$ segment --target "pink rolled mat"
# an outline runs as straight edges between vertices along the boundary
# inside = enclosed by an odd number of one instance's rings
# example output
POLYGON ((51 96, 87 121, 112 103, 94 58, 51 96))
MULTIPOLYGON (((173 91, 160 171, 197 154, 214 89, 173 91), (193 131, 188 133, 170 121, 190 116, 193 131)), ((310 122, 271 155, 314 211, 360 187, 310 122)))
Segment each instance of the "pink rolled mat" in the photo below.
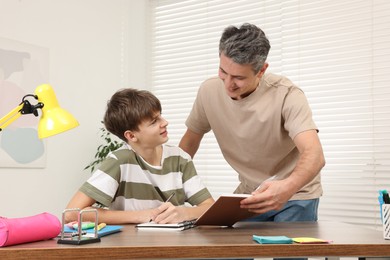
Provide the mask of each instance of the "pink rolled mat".
POLYGON ((44 212, 40 214, 32 216, 17 218, 8 218, 0 217, 0 247, 13 245, 37 241, 50 239, 56 237, 61 231, 61 223, 57 217, 49 213, 44 212))

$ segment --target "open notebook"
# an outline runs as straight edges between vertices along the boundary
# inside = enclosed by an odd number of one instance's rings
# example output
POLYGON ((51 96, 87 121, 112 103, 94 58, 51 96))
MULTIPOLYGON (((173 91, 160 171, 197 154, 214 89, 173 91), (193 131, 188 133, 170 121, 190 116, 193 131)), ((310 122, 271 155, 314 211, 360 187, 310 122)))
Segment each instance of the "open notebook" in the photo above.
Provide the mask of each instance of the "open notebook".
POLYGON ((199 226, 202 225, 227 226, 233 226, 237 222, 253 216, 258 215, 256 213, 250 212, 246 209, 242 209, 240 206, 240 201, 252 195, 248 194, 229 194, 220 196, 210 208, 206 211, 196 220, 195 225, 199 226))
POLYGON ((212 206, 201 215, 198 219, 190 221, 185 221, 180 223, 174 224, 159 224, 152 222, 144 223, 136 225, 137 228, 141 230, 154 230, 175 231, 185 230, 191 228, 195 226, 207 225, 220 226, 232 226, 239 221, 256 215, 256 213, 249 212, 249 211, 240 207, 240 201, 245 198, 252 195, 246 194, 227 194, 219 197, 212 206))
POLYGON ((173 231, 180 231, 188 229, 194 227, 195 220, 191 220, 193 221, 184 221, 179 223, 173 224, 158 224, 153 222, 149 222, 140 224, 137 224, 136 227, 140 230, 154 230, 173 231))

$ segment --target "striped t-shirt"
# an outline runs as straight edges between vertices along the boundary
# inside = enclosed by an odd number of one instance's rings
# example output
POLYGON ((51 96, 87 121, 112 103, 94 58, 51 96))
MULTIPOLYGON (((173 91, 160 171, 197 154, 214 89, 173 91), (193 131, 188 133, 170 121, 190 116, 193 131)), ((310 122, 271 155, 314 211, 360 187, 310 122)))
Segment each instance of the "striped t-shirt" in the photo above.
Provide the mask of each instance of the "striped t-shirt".
POLYGON ((197 174, 192 160, 190 156, 178 147, 175 146, 163 145, 162 166, 153 166, 144 161, 142 157, 136 154, 129 145, 124 144, 121 148, 109 154, 107 158, 102 162, 98 170, 81 186, 80 191, 112 210, 140 210, 154 208, 160 205, 175 191, 175 195, 170 201, 173 205, 180 206, 187 202, 193 205, 197 205, 212 196, 207 189, 202 183, 200 178, 197 174))

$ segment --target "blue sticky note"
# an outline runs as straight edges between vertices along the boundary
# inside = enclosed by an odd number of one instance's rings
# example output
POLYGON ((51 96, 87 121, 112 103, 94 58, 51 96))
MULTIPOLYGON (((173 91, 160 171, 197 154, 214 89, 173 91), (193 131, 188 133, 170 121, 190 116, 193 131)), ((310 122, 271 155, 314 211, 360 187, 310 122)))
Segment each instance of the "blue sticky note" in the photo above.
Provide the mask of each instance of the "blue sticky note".
POLYGON ((290 238, 286 236, 261 236, 253 235, 253 240, 260 244, 292 244, 293 242, 294 241, 290 238))
MULTIPOLYGON (((111 225, 107 225, 107 226, 98 231, 98 237, 101 237, 122 231, 123 226, 111 225)), ((64 225, 64 233, 76 233, 78 232, 73 229, 68 227, 69 226, 64 225)), ((94 228, 90 229, 85 230, 87 234, 94 234, 95 230, 94 228)))

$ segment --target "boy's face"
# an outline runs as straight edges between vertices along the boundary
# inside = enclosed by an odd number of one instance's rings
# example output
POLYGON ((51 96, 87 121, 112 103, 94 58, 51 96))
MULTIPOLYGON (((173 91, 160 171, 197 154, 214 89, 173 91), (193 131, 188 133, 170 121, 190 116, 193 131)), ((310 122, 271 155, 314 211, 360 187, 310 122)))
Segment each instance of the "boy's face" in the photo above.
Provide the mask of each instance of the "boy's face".
POLYGON ((167 128, 168 122, 162 117, 160 112, 156 112, 152 119, 147 119, 143 121, 139 126, 139 131, 132 132, 137 139, 138 144, 139 144, 146 148, 153 148, 164 143, 168 142, 168 135, 167 128))

